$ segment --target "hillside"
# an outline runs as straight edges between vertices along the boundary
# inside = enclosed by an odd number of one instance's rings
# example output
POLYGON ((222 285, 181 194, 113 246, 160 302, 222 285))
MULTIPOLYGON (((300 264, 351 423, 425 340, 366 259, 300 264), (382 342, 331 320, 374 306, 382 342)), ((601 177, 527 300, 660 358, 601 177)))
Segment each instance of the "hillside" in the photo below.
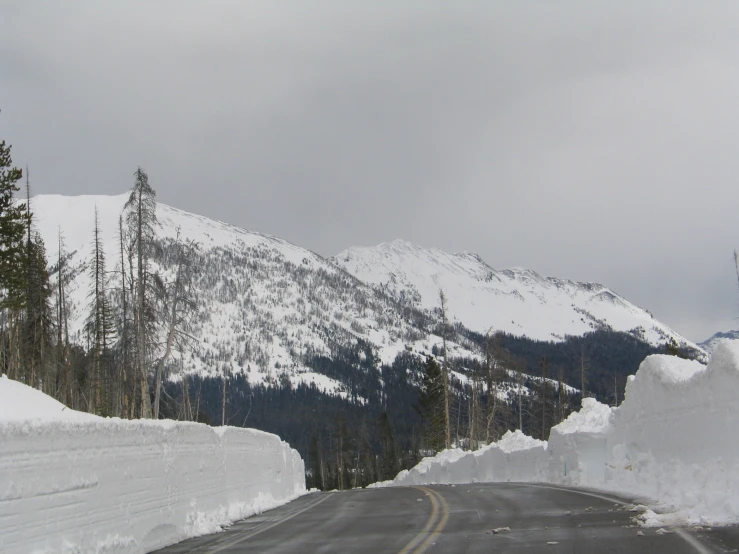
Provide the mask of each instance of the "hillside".
POLYGON ((647 311, 634 305, 607 287, 596 283, 584 283, 542 276, 531 270, 518 268, 501 270, 493 269, 475 253, 451 254, 435 248, 424 248, 399 239, 372 247, 353 247, 337 255, 334 261, 361 281, 371 284, 406 304, 420 309, 433 310, 439 306, 439 289, 443 290, 447 298, 450 318, 479 333, 500 331, 541 341, 562 341, 568 336, 579 336, 601 329, 629 333, 655 346, 672 339, 681 345, 696 348, 693 344, 656 319, 647 311))
MULTIPOLYGON (((157 214, 160 226, 157 232, 163 258, 179 230, 183 241, 194 241, 199 249, 194 290, 197 307, 190 334, 197 339, 192 352, 173 362, 171 367, 189 374, 212 375, 244 373, 251 384, 304 383, 331 394, 346 396, 350 392, 339 380, 314 371, 309 367, 310 359, 323 356, 333 358, 339 352, 354 351, 358 358, 370 359, 369 367, 392 362, 400 351, 411 348, 420 353, 430 352, 442 339, 430 332, 433 318, 416 310, 403 309, 396 301, 353 277, 329 261, 305 249, 271 236, 238 228, 158 203, 157 214)), ((84 344, 83 327, 90 282, 86 266, 91 250, 95 207, 98 211, 108 264, 111 290, 120 286, 120 247, 118 241, 118 218, 128 196, 76 196, 39 195, 32 199, 35 226, 47 244, 47 257, 52 264, 57 258, 57 230, 61 229, 74 276, 68 293, 73 305, 71 331, 78 342, 84 344)), ((450 343, 450 355, 473 356, 469 348, 450 343)), ((161 272, 165 279, 172 278, 164 267, 161 272)), ((354 398, 361 403, 367 398, 354 398)))
MULTIPOLYGON (((611 396, 613 375, 617 375, 616 394, 621 396, 627 375, 634 372, 645 355, 659 350, 660 339, 671 337, 686 345, 686 340, 604 286, 544 278, 525 270, 495 271, 474 254, 453 255, 399 241, 372 249, 353 248, 331 260, 281 239, 188 213, 160 203, 156 208, 159 224, 152 266, 165 282, 173 281, 172 264, 175 237, 197 245, 192 294, 196 304, 188 331, 193 341, 182 351, 175 349, 165 368, 168 379, 160 415, 180 419, 186 389, 195 419, 219 424, 225 396, 225 421, 278 433, 306 455, 329 460, 337 439, 350 431, 356 436, 353 457, 361 450, 369 468, 379 447, 380 417, 390 418, 401 465, 413 464, 418 457, 423 425, 415 410, 425 354, 441 355, 441 317, 437 306, 439 287, 448 296, 448 317, 455 325, 446 332, 452 375, 452 413, 456 430, 465 436, 470 404, 470 378, 486 374, 482 358, 488 329, 504 332, 500 362, 511 371, 501 373, 491 395, 486 390, 481 400, 485 405, 500 398, 491 427, 494 436, 522 425, 525 431, 541 433, 540 389, 559 390, 559 378, 565 383, 562 394, 548 396, 549 425, 556 423, 575 406, 580 380, 577 368, 582 350, 593 363, 587 391, 606 399, 611 396), (540 380, 540 363, 545 357, 549 366, 548 381, 540 380)), ((70 335, 83 350, 89 342, 84 330, 91 284, 89 272, 96 207, 107 261, 109 293, 114 296, 121 286, 121 251, 118 236, 118 220, 128 195, 71 197, 42 195, 32 198, 34 226, 44 240, 50 266, 57 262, 59 230, 68 254, 70 335)), ((164 326, 160 326, 152 358, 157 359, 163 352, 164 326)), ((52 292, 58 275, 52 269, 52 292)), ((373 479, 370 469, 362 479, 373 479)))
POLYGON ((706 340, 700 343, 699 342, 699 346, 709 353, 709 354, 713 352, 719 341, 726 339, 731 340, 735 340, 739 339, 739 330, 731 330, 726 332, 718 332, 716 333, 706 340))

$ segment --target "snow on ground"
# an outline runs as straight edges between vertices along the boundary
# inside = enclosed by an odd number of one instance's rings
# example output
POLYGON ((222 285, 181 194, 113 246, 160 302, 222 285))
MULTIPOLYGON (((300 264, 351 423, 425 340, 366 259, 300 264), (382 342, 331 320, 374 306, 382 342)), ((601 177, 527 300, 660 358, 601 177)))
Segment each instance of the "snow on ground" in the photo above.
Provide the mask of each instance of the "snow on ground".
POLYGON ((423 460, 409 471, 403 471, 394 480, 373 485, 380 486, 507 481, 542 482, 600 489, 629 496, 651 498, 654 504, 639 517, 642 523, 655 526, 692 524, 709 525, 739 523, 739 443, 735 439, 739 418, 739 403, 735 400, 739 389, 739 341, 723 341, 718 344, 707 366, 671 356, 657 355, 647 357, 635 376, 629 378, 623 403, 616 409, 586 398, 581 409, 553 428, 548 443, 527 437, 519 431, 508 433, 498 442, 474 452, 451 450, 423 460))
POLYGON ((129 421, 75 412, 40 392, 3 376, 0 380, 0 553, 9 554, 34 552, 95 553, 144 553, 190 537, 219 531, 224 525, 285 503, 306 493, 303 459, 277 436, 256 430, 227 427, 213 428, 199 423, 149 420, 129 421))
POLYGON ((8 379, 4 374, 0 378, 0 425, 4 422, 12 421, 33 420, 89 421, 100 419, 96 416, 88 413, 75 411, 68 408, 63 404, 41 392, 16 381, 8 379))

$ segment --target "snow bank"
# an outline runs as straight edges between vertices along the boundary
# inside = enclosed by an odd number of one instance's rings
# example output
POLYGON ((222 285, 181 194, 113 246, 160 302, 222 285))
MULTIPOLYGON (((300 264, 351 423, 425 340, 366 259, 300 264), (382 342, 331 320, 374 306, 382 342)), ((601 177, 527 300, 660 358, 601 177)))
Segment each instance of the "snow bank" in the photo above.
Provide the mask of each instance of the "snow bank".
POLYGON ((739 522, 739 441, 735 440, 739 419, 739 341, 723 341, 717 345, 707 366, 671 356, 655 355, 645 359, 636 375, 628 379, 624 402, 615 410, 590 399, 584 399, 582 409, 552 429, 548 442, 537 441, 517 432, 507 434, 498 442, 475 452, 446 451, 433 458, 426 458, 417 466, 378 486, 438 483, 466 483, 478 481, 509 481, 540 482, 597 488, 628 495, 653 498, 659 505, 659 515, 649 511, 651 524, 722 524, 739 522))
POLYGON ((276 436, 256 430, 227 427, 214 428, 201 424, 186 422, 108 419, 63 409, 62 405, 39 392, 5 378, 0 378, 0 551, 4 553, 69 552, 142 553, 194 536, 220 530, 221 526, 284 503, 305 493, 304 464, 298 453, 276 436))
POLYGON ((437 484, 457 484, 473 482, 515 481, 530 481, 536 476, 543 478, 546 472, 546 442, 531 438, 518 431, 507 432, 498 443, 494 443, 474 452, 455 449, 446 450, 433 457, 425 458, 410 470, 402 471, 394 480, 375 484, 374 486, 437 484))
POLYGON ((547 452, 549 459, 547 481, 557 482, 562 484, 596 486, 601 485, 605 477, 607 453, 607 441, 614 410, 592 398, 584 398, 581 411, 572 413, 566 420, 551 429, 547 452))
POLYGON ((695 523, 739 523, 739 443, 736 439, 739 422, 739 341, 721 341, 716 347, 707 366, 667 356, 650 356, 642 364, 636 375, 628 380, 624 403, 614 412, 613 427, 608 437, 608 461, 605 481, 608 486, 652 496, 666 505, 681 508, 674 516, 695 523))
POLYGON ((0 375, 0 423, 9 421, 32 420, 74 420, 79 421, 100 419, 94 415, 69 409, 63 404, 38 390, 29 387, 22 383, 9 379, 4 375, 0 375))

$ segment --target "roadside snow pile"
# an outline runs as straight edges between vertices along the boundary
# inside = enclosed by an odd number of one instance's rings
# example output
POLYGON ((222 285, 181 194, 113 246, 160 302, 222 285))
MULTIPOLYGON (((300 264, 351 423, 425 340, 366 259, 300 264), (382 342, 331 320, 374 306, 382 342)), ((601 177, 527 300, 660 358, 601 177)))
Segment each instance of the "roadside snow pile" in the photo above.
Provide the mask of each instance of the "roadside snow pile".
POLYGON ((598 486, 602 484, 605 477, 607 450, 607 442, 614 410, 592 398, 584 398, 581 411, 572 413, 566 420, 551 429, 547 450, 549 461, 547 481, 551 481, 569 485, 598 486))
POLYGON ((34 552, 67 552, 144 553, 187 538, 220 530, 222 526, 287 502, 305 493, 304 464, 298 453, 277 436, 256 430, 229 427, 213 428, 199 423, 143 420, 133 421, 99 417, 63 409, 63 405, 35 390, 5 378, 0 378, 0 552, 8 554, 34 552))
POLYGON ((583 408, 552 429, 549 442, 537 441, 518 432, 506 434, 500 441, 475 452, 447 451, 423 460, 419 465, 378 486, 489 481, 543 482, 566 485, 592 487, 638 497, 648 496, 659 503, 641 519, 648 525, 693 524, 723 524, 739 522, 739 441, 734 440, 739 419, 739 341, 722 341, 715 349, 708 365, 664 355, 648 356, 636 375, 629 377, 623 403, 615 410, 592 399, 584 399, 583 408))
POLYGON ((22 383, 9 379, 4 374, 0 378, 0 423, 14 420, 49 419, 81 421, 99 419, 94 415, 69 409, 63 404, 38 390, 29 387, 22 383))
POLYGON ((606 468, 606 484, 612 487, 651 496, 666 505, 681 508, 677 513, 659 517, 667 523, 680 518, 696 524, 739 523, 739 443, 736 438, 739 421, 739 341, 721 341, 716 347, 707 366, 667 356, 649 356, 627 385, 625 402, 614 412, 613 428, 608 437, 608 464, 606 468))

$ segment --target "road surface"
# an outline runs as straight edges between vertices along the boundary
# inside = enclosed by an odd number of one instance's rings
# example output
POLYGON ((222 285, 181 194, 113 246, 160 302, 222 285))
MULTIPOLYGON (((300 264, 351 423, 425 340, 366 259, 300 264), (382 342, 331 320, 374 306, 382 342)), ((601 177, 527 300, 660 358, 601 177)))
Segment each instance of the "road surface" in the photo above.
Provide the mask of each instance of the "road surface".
POLYGON ((635 514, 626 509, 627 501, 607 495, 540 485, 499 483, 358 490, 342 492, 310 494, 282 507, 237 523, 222 533, 196 538, 159 550, 158 554, 237 554, 355 553, 364 554, 508 553, 539 552, 555 554, 566 553, 683 553, 736 552, 739 547, 739 528, 700 530, 677 529, 659 535, 655 529, 635 528, 631 519, 635 514))

